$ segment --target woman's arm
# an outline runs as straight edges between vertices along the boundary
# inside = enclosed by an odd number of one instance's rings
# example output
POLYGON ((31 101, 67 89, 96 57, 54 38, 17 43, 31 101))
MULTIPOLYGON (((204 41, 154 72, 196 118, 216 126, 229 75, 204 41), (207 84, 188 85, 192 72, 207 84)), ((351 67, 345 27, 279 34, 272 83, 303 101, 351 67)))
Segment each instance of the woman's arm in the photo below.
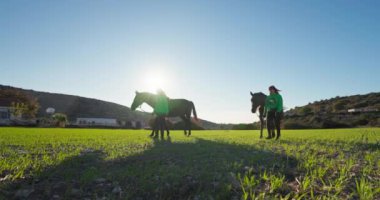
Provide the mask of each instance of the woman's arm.
POLYGON ((278 95, 277 104, 277 112, 282 112, 283 110, 283 100, 281 95, 278 95))
POLYGON ((268 97, 266 97, 264 107, 264 112, 263 113, 264 117, 265 117, 267 113, 268 103, 268 97))

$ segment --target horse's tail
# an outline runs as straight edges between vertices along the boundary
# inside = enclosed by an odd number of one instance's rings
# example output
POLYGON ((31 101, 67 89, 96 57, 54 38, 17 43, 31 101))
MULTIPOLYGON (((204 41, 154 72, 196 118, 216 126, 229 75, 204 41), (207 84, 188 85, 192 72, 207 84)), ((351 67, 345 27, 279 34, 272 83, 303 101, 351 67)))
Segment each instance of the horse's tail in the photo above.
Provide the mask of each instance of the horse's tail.
POLYGON ((192 102, 191 102, 193 114, 196 121, 197 120, 198 121, 197 115, 194 103, 192 102))

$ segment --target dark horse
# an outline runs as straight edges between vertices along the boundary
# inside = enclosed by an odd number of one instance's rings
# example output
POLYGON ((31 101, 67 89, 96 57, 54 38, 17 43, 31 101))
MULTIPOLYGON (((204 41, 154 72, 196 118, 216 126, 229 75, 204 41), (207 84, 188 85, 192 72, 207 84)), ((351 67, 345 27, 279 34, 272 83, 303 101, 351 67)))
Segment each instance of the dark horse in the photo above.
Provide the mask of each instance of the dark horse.
MULTIPOLYGON (((251 96, 252 110, 251 108, 252 113, 256 113, 257 109, 259 111, 260 129, 260 138, 264 137, 263 136, 264 118, 264 110, 265 102, 267 95, 266 96, 263 92, 255 93, 250 92, 251 96)), ((270 134, 270 132, 272 131, 268 130, 268 134, 270 134)))
MULTIPOLYGON (((194 118, 198 121, 197 116, 194 104, 193 102, 185 99, 169 99, 168 103, 169 105, 169 113, 167 117, 179 117, 184 121, 185 125, 184 129, 184 133, 187 137, 191 135, 191 112, 193 112, 194 118)), ((136 90, 136 95, 132 104, 131 109, 134 110, 138 107, 144 103, 146 103, 153 108, 154 108, 156 103, 157 95, 151 93, 145 92, 137 92, 136 90)), ((161 137, 163 137, 163 133, 161 133, 161 137)))

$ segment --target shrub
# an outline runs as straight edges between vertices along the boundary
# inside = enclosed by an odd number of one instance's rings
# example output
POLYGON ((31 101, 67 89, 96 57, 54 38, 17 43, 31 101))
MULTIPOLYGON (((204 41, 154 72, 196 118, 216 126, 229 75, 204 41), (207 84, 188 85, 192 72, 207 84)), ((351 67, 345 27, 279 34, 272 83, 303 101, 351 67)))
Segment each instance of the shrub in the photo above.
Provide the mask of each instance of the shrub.
POLYGON ((244 124, 243 123, 235 125, 232 128, 232 130, 255 130, 259 129, 260 125, 257 123, 251 124, 253 123, 248 124, 244 124))
MULTIPOLYGON (((185 127, 185 125, 183 121, 182 121, 175 123, 173 126, 173 130, 183 130, 185 127)), ((192 122, 191 127, 192 130, 204 130, 204 128, 199 125, 196 124, 192 122)))
POLYGON ((369 120, 365 119, 359 119, 353 122, 354 127, 355 126, 363 126, 368 124, 369 122, 369 120))
POLYGON ((367 107, 368 106, 368 102, 364 101, 357 103, 353 105, 353 108, 360 108, 367 107))
POLYGON ((301 114, 303 115, 307 115, 312 113, 312 108, 308 107, 310 106, 307 106, 303 107, 300 111, 301 114))
POLYGON ((339 111, 344 110, 346 106, 349 102, 348 100, 340 100, 341 101, 337 101, 335 104, 334 102, 333 108, 335 112, 339 111))
POLYGON ((53 120, 55 120, 57 126, 60 127, 65 127, 67 123, 68 122, 67 117, 65 114, 61 113, 57 113, 52 116, 53 120))
POLYGON ((297 122, 286 122, 283 124, 283 128, 286 129, 306 129, 313 128, 308 125, 297 122))
POLYGON ((334 121, 330 120, 324 120, 322 124, 322 128, 349 128, 350 126, 350 125, 334 121))

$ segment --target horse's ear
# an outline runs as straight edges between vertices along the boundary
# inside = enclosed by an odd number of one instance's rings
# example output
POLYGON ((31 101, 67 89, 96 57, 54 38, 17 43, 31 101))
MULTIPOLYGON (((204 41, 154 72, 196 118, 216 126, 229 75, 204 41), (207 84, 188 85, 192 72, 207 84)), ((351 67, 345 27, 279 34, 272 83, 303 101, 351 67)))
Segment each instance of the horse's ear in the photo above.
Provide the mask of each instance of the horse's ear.
POLYGON ((254 95, 251 91, 250 93, 252 97, 254 95))

